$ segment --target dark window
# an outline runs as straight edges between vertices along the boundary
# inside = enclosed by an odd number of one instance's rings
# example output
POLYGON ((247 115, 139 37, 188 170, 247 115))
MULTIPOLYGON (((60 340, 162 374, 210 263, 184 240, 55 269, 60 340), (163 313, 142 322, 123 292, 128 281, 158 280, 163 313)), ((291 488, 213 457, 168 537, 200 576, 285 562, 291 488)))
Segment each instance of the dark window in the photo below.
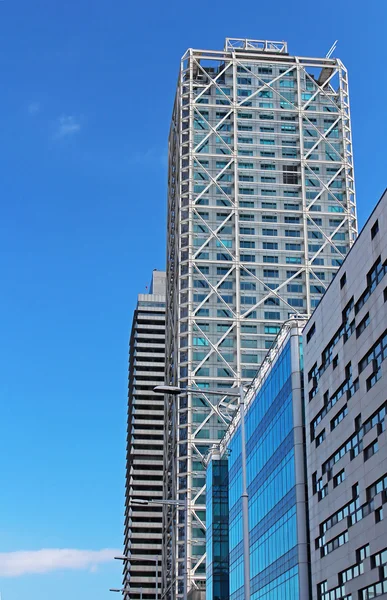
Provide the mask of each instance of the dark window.
POLYGON ((377 219, 376 221, 372 227, 371 230, 371 239, 374 239, 377 234, 379 230, 379 226, 378 221, 377 219))
POLYGON ((340 279, 340 288, 342 289, 346 283, 346 273, 344 273, 342 277, 340 279))
POLYGON ((368 325, 369 325, 370 321, 369 313, 367 313, 360 323, 356 328, 356 337, 358 338, 368 325))
POLYGON ((369 458, 375 454, 378 450, 378 440, 376 440, 366 448, 364 450, 364 461, 368 460, 369 458))
POLYGON ((314 322, 308 333, 307 334, 307 342, 308 344, 311 338, 312 338, 315 333, 316 329, 316 326, 314 322))
POLYGON ((283 165, 283 182, 284 184, 288 184, 297 185, 298 181, 297 166, 291 165, 283 165))

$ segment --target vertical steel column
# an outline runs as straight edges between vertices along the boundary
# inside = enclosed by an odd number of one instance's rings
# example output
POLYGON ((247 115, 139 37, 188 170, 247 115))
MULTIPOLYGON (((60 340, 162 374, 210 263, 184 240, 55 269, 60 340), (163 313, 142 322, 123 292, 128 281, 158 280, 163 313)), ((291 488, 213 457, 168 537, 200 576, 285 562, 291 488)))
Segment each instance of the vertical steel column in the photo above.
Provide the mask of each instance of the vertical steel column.
POLYGON ((247 478, 246 444, 245 425, 245 405, 244 390, 242 385, 240 385, 240 413, 241 435, 241 451, 242 473, 242 508, 243 530, 243 548, 244 570, 244 600, 250 600, 250 565, 249 520, 248 509, 249 511, 248 501, 247 478))

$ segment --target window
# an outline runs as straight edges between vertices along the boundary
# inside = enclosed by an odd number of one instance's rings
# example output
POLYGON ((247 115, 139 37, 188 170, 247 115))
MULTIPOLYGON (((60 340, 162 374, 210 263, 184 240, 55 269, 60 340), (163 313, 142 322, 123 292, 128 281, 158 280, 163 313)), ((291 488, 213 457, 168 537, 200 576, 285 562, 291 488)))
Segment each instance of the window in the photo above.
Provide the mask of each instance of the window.
POLYGON ((302 293, 303 291, 303 286, 300 284, 287 284, 287 292, 294 293, 302 293))
POLYGON ((345 531, 340 535, 333 539, 329 542, 321 547, 321 556, 323 557, 335 550, 337 548, 343 545, 348 542, 348 531, 345 531))
POLYGON ((387 271, 387 263, 382 264, 380 256, 377 260, 367 275, 367 286, 365 290, 357 302, 355 306, 355 314, 357 314, 373 292, 378 284, 383 278, 387 271))
POLYGON ((371 557, 371 566, 372 568, 376 568, 381 567, 387 564, 387 548, 385 548, 385 549, 375 554, 371 557))
POLYGON ((342 277, 340 279, 340 288, 342 289, 346 283, 346 273, 344 273, 342 277))
POLYGON ((281 329, 280 326, 266 325, 265 325, 264 329, 264 333, 266 334, 270 334, 277 335, 281 329))
POLYGON ((378 451, 378 440, 373 441, 368 447, 364 449, 364 461, 366 461, 378 451))
POLYGON ((379 226, 378 221, 377 219, 376 221, 373 225, 371 229, 371 239, 374 239, 377 234, 379 230, 379 226))
POLYGON ((286 132, 295 133, 296 131, 296 127, 295 125, 281 124, 281 132, 286 132))
POLYGON ((286 243, 285 248, 286 250, 293 251, 301 251, 301 244, 298 244, 286 243))
POLYGON ((242 362, 247 363, 258 363, 258 355, 256 354, 242 354, 242 362))
POLYGON ((369 325, 370 321, 369 313, 368 312, 356 328, 356 337, 358 338, 368 325, 369 325))
POLYGON ((255 241, 247 240, 241 240, 240 243, 240 248, 255 248, 255 241))
POLYGON ((276 223, 277 221, 277 216, 275 215, 262 215, 262 222, 272 222, 276 223))
POLYGON ((331 431, 333 431, 337 426, 345 417, 348 413, 348 409, 346 404, 336 415, 331 421, 331 431))
POLYGON ((363 561, 370 556, 370 549, 369 544, 366 545, 360 548, 356 551, 357 558, 357 562, 359 562, 363 561))
POLYGON ((241 342, 241 347, 244 348, 257 348, 257 339, 242 339, 241 342))
POLYGON ((333 486, 336 487, 342 483, 345 479, 345 471, 343 468, 333 479, 333 486))
POLYGON ((284 221, 285 223, 292 224, 298 224, 300 223, 300 219, 297 215, 297 217, 293 216, 285 216, 284 221))
POLYGON ((303 307, 304 303, 302 298, 288 298, 287 303, 291 306, 300 308, 303 307))
POLYGON ((278 243, 276 242, 263 242, 262 244, 262 248, 266 250, 277 250, 278 248, 278 243))
POLYGON ((264 257, 263 255, 263 263, 278 263, 279 260, 277 256, 269 256, 265 255, 264 257))
POLYGON ((223 247, 223 246, 227 248, 232 248, 232 240, 228 240, 225 239, 221 240, 216 240, 216 246, 219 247, 223 247))
POLYGON ((270 269, 264 269, 263 274, 264 277, 274 278, 278 278, 279 277, 279 273, 278 270, 270 269))
POLYGON ((264 200, 261 204, 261 207, 264 209, 276 209, 277 207, 277 206, 276 202, 264 202, 264 200))
POLYGON ((294 88, 295 84, 295 80, 293 79, 280 79, 280 88, 294 88))
POLYGON ((280 302, 281 301, 277 298, 271 297, 264 301, 264 305, 273 306, 279 306, 280 302))
POLYGON ((208 346, 209 344, 208 340, 206 338, 200 337, 194 337, 193 340, 193 345, 198 346, 208 346))
POLYGON ((255 262, 255 255, 245 254, 241 254, 240 256, 240 260, 243 262, 255 262))
POLYGON ((273 229, 262 229, 262 235, 265 236, 277 236, 278 234, 277 230, 273 229))
POLYGON ((238 77, 237 79, 237 83, 241 85, 251 85, 251 78, 247 77, 238 77))
POLYGON ((297 166, 295 165, 283 165, 283 183, 286 184, 297 185, 298 181, 297 166))
POLYGON ((262 170, 275 170, 275 164, 261 163, 261 165, 260 165, 262 170))
POLYGON ((287 150, 283 149, 282 152, 282 157, 285 158, 291 158, 296 159, 297 157, 297 151, 295 150, 287 150))
POLYGON ((244 333, 249 333, 254 334, 252 333, 257 333, 257 326, 255 325, 241 324, 241 332, 244 333))
POLYGON ((308 344, 311 338, 312 338, 316 331, 316 326, 314 322, 312 326, 310 329, 307 334, 306 339, 308 344))
POLYGON ((275 184, 276 179, 275 177, 263 176, 261 176, 261 182, 264 183, 270 183, 274 182, 275 184))
POLYGON ((359 363, 358 368, 360 374, 371 361, 375 361, 375 369, 380 371, 380 366, 387 354, 386 350, 387 348, 387 330, 372 347, 362 359, 359 363))
POLYGON ((243 290, 256 290, 256 283, 247 281, 249 282, 242 281, 240 284, 240 289, 243 290))
POLYGON ((321 445, 321 444, 325 439, 325 429, 323 429, 321 433, 317 436, 316 437, 316 442, 315 440, 316 446, 316 448, 321 445))
POLYGON ((252 305, 256 304, 256 297, 245 296, 241 296, 240 301, 241 299, 241 304, 247 304, 252 305))
POLYGON ((264 312, 264 318, 268 320, 280 320, 280 312, 264 312))

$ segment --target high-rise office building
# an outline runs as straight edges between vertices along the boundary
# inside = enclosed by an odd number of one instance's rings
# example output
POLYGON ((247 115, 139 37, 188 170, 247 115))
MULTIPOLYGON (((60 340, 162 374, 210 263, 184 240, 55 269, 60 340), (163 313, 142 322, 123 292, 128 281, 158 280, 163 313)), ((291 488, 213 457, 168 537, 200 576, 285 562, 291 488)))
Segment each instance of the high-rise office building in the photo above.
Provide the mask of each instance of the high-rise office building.
MULTIPOLYGON (((166 334, 166 383, 198 388, 198 393, 167 398, 167 428, 164 471, 165 495, 171 499, 188 497, 188 588, 200 591, 205 584, 205 477, 202 460, 210 445, 222 437, 229 418, 224 408, 229 387, 251 381, 284 321, 293 315, 310 314, 331 280, 356 236, 356 222, 350 118, 347 72, 340 60, 332 58, 307 58, 289 55, 286 42, 227 39, 223 51, 189 49, 182 58, 169 138, 169 167, 166 334), (219 390, 219 396, 206 394, 206 389, 219 390)), ((184 560, 184 510, 166 509, 163 524, 163 590, 167 599, 183 595, 184 560)))
POLYGON ((125 589, 130 589, 130 593, 124 596, 128 599, 156 600, 156 585, 161 589, 162 507, 151 504, 135 504, 135 500, 147 501, 162 499, 164 418, 164 404, 163 397, 153 393, 153 387, 164 383, 165 355, 165 272, 154 270, 149 293, 139 295, 133 319, 130 341, 128 401, 125 525, 124 540, 124 554, 130 559, 124 562, 124 576, 123 585, 125 589))
POLYGON ((381 596, 387 598, 387 446, 386 427, 387 397, 386 393, 387 323, 387 191, 371 215, 355 244, 304 331, 306 444, 309 501, 312 595, 313 600, 367 600, 381 596))
MULTIPOLYGON (((304 444, 302 346, 302 331, 305 321, 295 319, 284 324, 272 348, 267 355, 245 397, 246 447, 246 465, 249 523, 250 594, 253 599, 310 600, 309 559, 307 524, 307 506, 304 444)), ((242 600, 244 596, 244 530, 242 526, 242 442, 240 416, 238 412, 219 447, 208 454, 207 481, 207 557, 206 600, 242 600)))

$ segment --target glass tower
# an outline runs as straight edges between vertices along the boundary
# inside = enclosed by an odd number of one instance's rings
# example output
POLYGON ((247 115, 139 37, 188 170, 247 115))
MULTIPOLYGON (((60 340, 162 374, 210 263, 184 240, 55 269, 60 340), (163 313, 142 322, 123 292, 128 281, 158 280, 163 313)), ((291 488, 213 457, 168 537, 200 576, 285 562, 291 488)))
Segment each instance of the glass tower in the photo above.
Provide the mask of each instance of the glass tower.
MULTIPOLYGON (((356 215, 347 71, 339 59, 331 58, 306 58, 289 55, 286 42, 227 39, 224 51, 188 50, 182 58, 169 138, 166 343, 166 383, 197 388, 199 392, 166 398, 167 433, 164 452, 164 496, 183 499, 188 493, 188 589, 203 590, 205 585, 205 476, 202 460, 211 444, 220 440, 229 421, 226 390, 243 382, 250 383, 283 322, 293 315, 310 315, 356 237, 356 215), (219 396, 206 394, 206 389, 219 389, 219 396)), ((184 512, 171 507, 164 512, 163 534, 164 592, 166 599, 182 595, 184 570, 184 512)))

